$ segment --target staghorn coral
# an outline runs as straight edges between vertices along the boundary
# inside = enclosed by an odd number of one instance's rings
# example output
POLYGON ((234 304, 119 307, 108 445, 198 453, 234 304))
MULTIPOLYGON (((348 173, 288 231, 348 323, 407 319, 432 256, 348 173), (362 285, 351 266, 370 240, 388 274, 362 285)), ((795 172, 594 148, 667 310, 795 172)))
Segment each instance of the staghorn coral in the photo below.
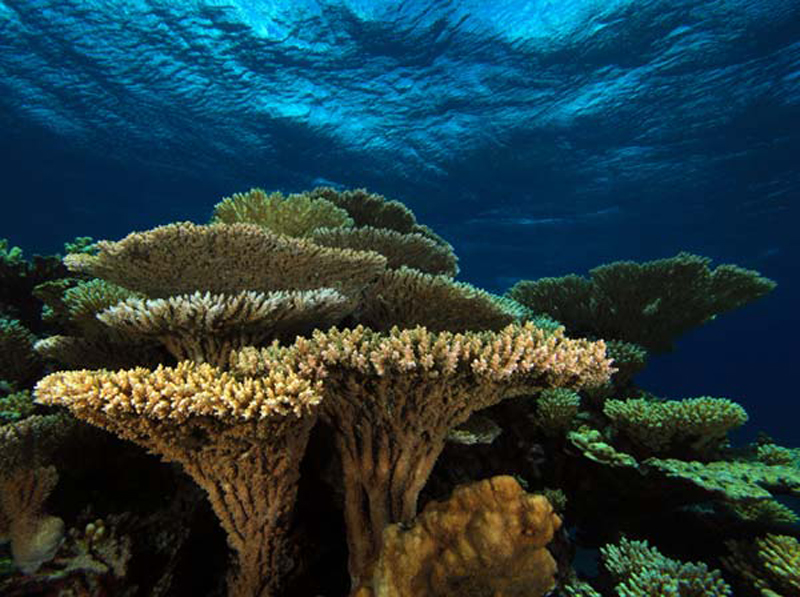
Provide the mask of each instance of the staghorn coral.
POLYGON ((162 343, 177 360, 192 360, 196 362, 207 362, 219 367, 224 367, 232 350, 248 345, 255 345, 276 337, 293 339, 297 335, 306 334, 316 327, 327 328, 342 319, 352 307, 351 301, 331 288, 307 291, 281 291, 266 293, 247 291, 232 295, 213 295, 207 292, 152 300, 130 299, 101 312, 97 318, 112 329, 135 339, 155 339, 162 343))
POLYGON ((204 489, 237 557, 229 578, 229 596, 273 596, 289 566, 286 556, 287 532, 296 492, 300 463, 321 397, 319 383, 306 380, 277 362, 268 373, 258 378, 235 379, 210 365, 184 361, 174 368, 160 367, 153 371, 141 368, 112 372, 83 370, 50 374, 37 384, 36 395, 40 403, 66 406, 76 417, 148 448, 168 461, 178 462, 195 482, 204 489))
POLYGON ((649 458, 643 463, 650 472, 666 476, 671 479, 681 480, 685 483, 729 501, 768 499, 772 497, 771 492, 790 494, 800 496, 800 470, 780 465, 768 465, 756 462, 722 461, 706 463, 696 462, 686 462, 682 460, 649 458))
POLYGON ((23 389, 38 377, 42 368, 42 363, 34 349, 35 338, 31 332, 17 320, 0 317, 0 379, 9 382, 17 389, 23 389))
POLYGON ((623 261, 597 267, 590 271, 590 279, 569 275, 562 278, 546 278, 535 281, 521 281, 508 291, 508 295, 537 313, 543 313, 553 317, 566 326, 570 333, 636 343, 653 352, 670 351, 676 338, 685 332, 708 321, 717 315, 753 301, 773 290, 775 283, 753 271, 730 265, 721 265, 711 270, 710 259, 687 253, 681 253, 674 257, 642 263, 623 261))
POLYGON ((754 542, 742 541, 729 541, 725 543, 732 554, 721 559, 727 569, 743 578, 750 586, 765 597, 780 597, 800 594, 800 542, 794 537, 783 535, 768 534, 764 537, 756 538, 754 542))
POLYGON ((604 403, 603 411, 617 429, 638 446, 651 454, 663 454, 678 446, 701 455, 716 448, 727 438, 727 432, 747 422, 747 414, 741 406, 727 399, 700 397, 676 401, 656 401, 644 399, 609 400, 604 403))
POLYGON ((581 400, 579 395, 574 391, 563 388, 555 388, 542 391, 537 400, 536 422, 546 436, 563 436, 572 426, 580 408, 581 400))
POLYGON ((387 257, 387 267, 394 269, 406 266, 425 273, 455 277, 458 272, 458 260, 452 248, 446 247, 418 233, 400 233, 396 231, 365 226, 360 228, 321 228, 312 232, 309 237, 314 242, 324 246, 358 250, 371 250, 387 257))
POLYGON ((500 476, 456 488, 448 500, 429 503, 409 529, 393 523, 384 532, 381 554, 368 580, 356 593, 356 597, 404 597, 414 595, 433 597, 463 596, 530 597, 543 596, 555 586, 556 563, 545 547, 562 524, 545 496, 527 494, 511 476, 500 476))
POLYGON ((245 193, 235 193, 215 205, 211 223, 223 223, 227 224, 246 223, 256 224, 276 233, 294 237, 306 237, 315 229, 325 227, 335 228, 353 226, 353 221, 345 210, 320 197, 313 197, 306 194, 293 194, 286 197, 281 192, 265 193, 262 189, 254 188, 245 193))
POLYGON ((203 226, 185 222, 158 227, 148 231, 132 233, 120 241, 99 241, 97 255, 68 255, 63 261, 73 271, 90 274, 154 298, 161 298, 198 291, 216 293, 235 293, 245 290, 264 292, 280 290, 309 290, 331 286, 348 296, 355 296, 375 280, 385 266, 385 258, 375 253, 321 247, 308 241, 275 234, 253 224, 219 224, 203 226))
POLYGON ((43 514, 43 504, 57 483, 58 477, 55 467, 50 467, 4 469, 0 474, 0 537, 6 537, 10 540, 14 565, 26 574, 34 573, 43 563, 52 559, 63 538, 64 524, 60 518, 43 514))
POLYGON ((684 563, 666 557, 645 541, 638 541, 622 538, 617 545, 608 545, 600 549, 603 564, 617 582, 616 593, 621 597, 649 597, 654 596, 695 597, 719 597, 732 595, 730 587, 724 582, 719 571, 709 569, 705 564, 684 563))
POLYGON ((498 330, 519 319, 523 312, 513 301, 504 300, 465 283, 455 282, 448 277, 425 274, 409 268, 403 267, 397 270, 387 270, 380 275, 376 283, 366 290, 361 304, 355 315, 357 322, 377 331, 386 331, 392 327, 409 328, 424 326, 432 331, 498 330))
POLYGON ((393 522, 409 522, 415 517, 418 496, 443 448, 449 431, 469 418, 473 412, 496 403, 516 390, 562 386, 576 388, 605 383, 611 371, 603 344, 565 338, 561 332, 549 333, 528 324, 508 327, 500 332, 454 334, 449 332, 435 334, 423 328, 400 330, 395 328, 385 335, 360 327, 352 330, 316 332, 311 340, 298 339, 293 348, 246 349, 232 355, 232 369, 246 375, 259 375, 279 362, 325 380, 322 414, 334 431, 344 473, 346 519, 352 583, 356 587, 379 551, 382 528, 393 522))

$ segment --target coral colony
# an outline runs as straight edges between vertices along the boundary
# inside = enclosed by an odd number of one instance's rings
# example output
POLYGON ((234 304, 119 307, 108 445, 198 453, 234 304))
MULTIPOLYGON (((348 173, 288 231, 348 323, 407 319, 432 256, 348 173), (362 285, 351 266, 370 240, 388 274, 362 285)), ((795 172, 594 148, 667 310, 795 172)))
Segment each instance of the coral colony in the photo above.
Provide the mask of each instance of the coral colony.
POLYGON ((460 269, 452 247, 401 204, 362 190, 319 189, 287 196, 255 189, 220 201, 209 224, 177 223, 137 232, 117 241, 76 239, 63 258, 24 259, 19 249, 0 244, 0 535, 5 543, 0 579, 2 595, 351 595, 356 597, 606 595, 800 595, 800 532, 787 496, 800 496, 800 453, 762 436, 755 445, 731 447, 727 433, 748 421, 744 408, 728 398, 701 396, 676 401, 652 395, 634 381, 652 354, 671 350, 682 333, 768 294, 776 285, 758 273, 686 253, 646 263, 620 262, 596 267, 588 275, 520 281, 502 297, 454 280, 460 269))

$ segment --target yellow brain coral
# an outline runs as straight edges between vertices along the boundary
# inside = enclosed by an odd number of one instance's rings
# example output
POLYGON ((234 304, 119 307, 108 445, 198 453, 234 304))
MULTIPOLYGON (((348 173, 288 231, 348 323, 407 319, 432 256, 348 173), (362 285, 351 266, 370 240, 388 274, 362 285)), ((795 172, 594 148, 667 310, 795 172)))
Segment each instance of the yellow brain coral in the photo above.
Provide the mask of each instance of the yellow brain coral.
POLYGON ((511 476, 501 476, 456 488, 449 500, 429 503, 410 528, 404 528, 399 525, 389 525, 383 535, 383 548, 371 576, 355 596, 360 597, 406 597, 410 596, 441 597, 478 597, 486 595, 497 597, 535 597, 544 595, 555 586, 556 563, 545 547, 562 524, 545 496, 527 494, 511 476))

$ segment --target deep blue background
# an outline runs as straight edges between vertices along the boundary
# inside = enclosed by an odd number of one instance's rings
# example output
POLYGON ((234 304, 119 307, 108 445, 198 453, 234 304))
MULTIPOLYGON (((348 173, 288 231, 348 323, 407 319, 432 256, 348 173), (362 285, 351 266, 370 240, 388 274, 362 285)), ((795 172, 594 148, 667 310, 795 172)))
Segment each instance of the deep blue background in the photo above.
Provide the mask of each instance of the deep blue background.
POLYGON ((795 1, 595 1, 281 2, 27 0, 0 2, 0 173, 3 186, 0 234, 30 253, 55 251, 76 234, 108 239, 178 219, 205 220, 220 197, 255 186, 294 192, 323 183, 365 187, 403 201, 456 247, 464 280, 501 292, 518 279, 578 272, 615 259, 654 259, 687 250, 761 271, 780 285, 770 297, 687 335, 675 353, 657 358, 640 381, 666 397, 725 396, 743 403, 751 414, 748 436, 763 428, 785 443, 800 443, 800 399, 795 381, 800 333, 799 215, 800 157, 800 5, 795 1))

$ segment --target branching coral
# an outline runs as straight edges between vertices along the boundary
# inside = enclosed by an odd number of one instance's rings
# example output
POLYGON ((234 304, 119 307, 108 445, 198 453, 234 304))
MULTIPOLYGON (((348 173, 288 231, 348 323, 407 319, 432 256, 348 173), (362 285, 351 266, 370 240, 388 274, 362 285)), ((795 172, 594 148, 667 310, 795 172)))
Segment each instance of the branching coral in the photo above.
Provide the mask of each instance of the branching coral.
POLYGON ((404 597, 415 595, 430 597, 449 597, 453 595, 472 597, 491 595, 498 597, 535 597, 544 595, 555 586, 556 563, 545 547, 562 523, 544 496, 527 494, 512 477, 501 476, 456 488, 448 501, 429 503, 409 529, 396 524, 388 526, 384 533, 381 554, 369 579, 357 593, 357 597, 404 597))
POLYGON ((784 535, 769 534, 752 542, 740 541, 730 541, 726 543, 732 554, 722 559, 728 569, 744 578, 752 587, 765 597, 778 597, 800 594, 800 543, 796 538, 784 535))
POLYGON ((35 394, 41 403, 66 406, 77 417, 144 446, 169 461, 178 461, 197 484, 204 488, 237 556, 237 563, 229 580, 229 594, 233 597, 273 595, 288 567, 286 559, 286 537, 295 495, 300 463, 320 399, 319 384, 307 380, 277 363, 263 377, 238 380, 207 364, 199 365, 186 361, 173 368, 160 367, 153 371, 141 368, 113 373, 105 371, 76 371, 51 374, 38 383, 35 394))
POLYGON ((362 303, 355 315, 358 322, 377 331, 388 331, 391 327, 410 328, 423 325, 432 331, 498 330, 517 320, 525 311, 512 301, 502 299, 468 284, 456 282, 445 276, 435 276, 404 267, 397 270, 388 270, 382 273, 375 284, 365 291, 362 303))
POLYGON ((418 233, 401 233, 394 230, 369 227, 365 226, 360 228, 321 228, 312 232, 309 237, 313 241, 324 246, 360 250, 370 250, 384 255, 387 259, 387 267, 395 269, 405 266, 430 274, 438 274, 454 277, 458 272, 457 258, 451 247, 442 245, 418 233))
POLYGON ((416 514, 417 498, 444 446, 448 432, 478 410, 496 403, 518 388, 578 387, 603 384, 612 371, 603 344, 565 338, 560 331, 551 334, 529 325, 510 326, 497 333, 434 334, 423 328, 390 331, 386 336, 363 328, 317 332, 309 342, 300 338, 292 349, 244 350, 232 356, 233 369, 249 375, 271 370, 276 362, 324 378, 323 416, 333 427, 343 467, 351 578, 356 587, 379 551, 382 529, 392 522, 410 522, 416 514))
POLYGON ((635 541, 624 538, 616 545, 608 545, 601 549, 603 564, 617 582, 616 593, 621 597, 650 597, 654 596, 695 597, 719 597, 732 595, 730 587, 724 582, 719 571, 709 569, 705 564, 683 563, 666 557, 645 541, 635 541))
POLYGON ((768 499, 772 497, 771 492, 792 494, 800 497, 800 470, 792 467, 769 465, 756 462, 722 461, 706 463, 696 462, 687 462, 679 460, 650 458, 644 462, 647 468, 672 479, 679 480, 729 501, 768 499))
POLYGON ((22 389, 35 380, 41 371, 42 363, 34 349, 35 338, 31 332, 17 320, 0 317, 0 380, 11 382, 16 389, 22 389))
POLYGON ((275 234, 253 224, 220 224, 201 226, 190 223, 177 223, 131 234, 119 241, 99 241, 97 255, 68 255, 64 261, 71 270, 90 274, 154 298, 160 298, 199 291, 215 293, 235 293, 245 290, 265 292, 280 290, 311 290, 330 286, 349 296, 355 296, 376 279, 385 266, 386 258, 376 253, 321 247, 308 241, 275 234))
POLYGON ((543 390, 537 400, 537 423, 546 435, 559 436, 563 437, 572 426, 580 407, 581 400, 579 395, 574 391, 562 388, 543 390))
POLYGON ((18 421, 31 415, 34 411, 34 404, 29 391, 25 390, 20 392, 13 393, 7 396, 0 397, 0 425, 18 421))
POLYGON ((653 454, 663 454, 678 445, 700 455, 716 448, 726 437, 729 431, 744 424, 748 418, 744 408, 728 399, 701 397, 676 401, 660 401, 641 399, 619 400, 608 400, 602 409, 617 429, 639 446, 653 454))
POLYGON ((671 349, 674 340, 683 333, 712 319, 715 315, 740 307, 768 293, 775 287, 775 283, 753 271, 730 265, 720 265, 712 271, 709 259, 687 253, 681 253, 674 257, 647 262, 642 264, 626 261, 600 266, 590 271, 591 279, 571 275, 560 278, 547 278, 535 281, 521 281, 509 290, 508 295, 536 312, 550 315, 565 325, 571 333, 636 343, 651 351, 657 352, 671 349))
POLYGON ((211 223, 223 223, 227 224, 242 223, 256 224, 276 233, 294 237, 306 237, 316 228, 329 227, 350 227, 354 224, 347 212, 322 197, 312 197, 306 194, 293 194, 286 197, 281 192, 266 193, 261 189, 255 188, 245 193, 236 193, 230 197, 225 198, 215 206, 211 223))
POLYGON ((316 327, 326 328, 338 322, 352 307, 348 299, 331 288, 306 291, 281 291, 266 293, 247 291, 231 295, 217 295, 198 293, 151 300, 131 299, 118 304, 100 313, 98 319, 114 330, 128 335, 135 339, 152 338, 161 342, 176 359, 210 363, 223 368, 227 363, 229 353, 234 349, 257 344, 276 337, 292 339, 297 335, 308 333, 316 327))

